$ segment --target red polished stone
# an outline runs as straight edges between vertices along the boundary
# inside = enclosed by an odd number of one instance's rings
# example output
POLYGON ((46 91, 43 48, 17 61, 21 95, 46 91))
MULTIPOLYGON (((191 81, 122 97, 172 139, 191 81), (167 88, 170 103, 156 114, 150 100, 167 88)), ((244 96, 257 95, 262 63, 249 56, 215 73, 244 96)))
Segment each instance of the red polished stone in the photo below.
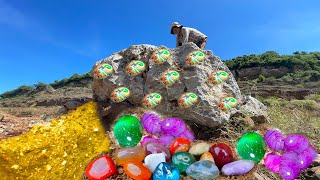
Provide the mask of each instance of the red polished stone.
POLYGON ((172 155, 178 152, 187 152, 190 148, 190 141, 188 139, 182 138, 178 138, 174 140, 170 148, 170 151, 172 155))
POLYGON ((117 169, 114 163, 110 157, 108 156, 102 156, 92 161, 86 168, 85 172, 87 177, 91 180, 103 180, 117 173, 117 169))
POLYGON ((215 163, 220 170, 224 165, 229 163, 233 161, 234 160, 232 151, 230 147, 226 144, 222 143, 220 143, 213 145, 210 149, 210 153, 211 153, 214 159, 215 163))

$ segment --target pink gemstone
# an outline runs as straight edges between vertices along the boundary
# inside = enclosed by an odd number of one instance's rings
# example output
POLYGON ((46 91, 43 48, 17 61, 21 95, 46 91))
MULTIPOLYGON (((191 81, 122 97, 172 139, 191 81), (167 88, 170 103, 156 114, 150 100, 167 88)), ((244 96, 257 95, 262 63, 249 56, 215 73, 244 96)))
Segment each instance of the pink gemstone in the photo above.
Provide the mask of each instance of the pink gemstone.
POLYGON ((273 172, 278 173, 279 173, 279 169, 281 158, 282 157, 278 155, 273 153, 269 153, 264 160, 264 165, 265 163, 266 168, 273 172))
POLYGON ((172 135, 175 137, 177 137, 183 132, 188 129, 187 128, 187 127, 183 120, 182 120, 179 118, 166 118, 161 124, 161 129, 163 134, 167 134, 172 135))
POLYGON ((317 150, 310 146, 310 147, 305 150, 298 155, 298 160, 299 166, 301 170, 307 169, 313 161, 317 156, 317 150))
POLYGON ((166 160, 169 160, 171 157, 170 151, 163 145, 159 143, 155 143, 151 142, 152 143, 147 143, 145 146, 146 152, 148 156, 150 154, 165 153, 166 157, 166 160))
POLYGON ((165 134, 163 135, 159 138, 159 142, 162 144, 166 146, 170 146, 175 139, 175 137, 171 135, 165 134))
POLYGON ((143 146, 148 143, 153 142, 159 142, 158 139, 154 138, 150 136, 146 136, 146 138, 145 136, 141 142, 142 147, 143 146))

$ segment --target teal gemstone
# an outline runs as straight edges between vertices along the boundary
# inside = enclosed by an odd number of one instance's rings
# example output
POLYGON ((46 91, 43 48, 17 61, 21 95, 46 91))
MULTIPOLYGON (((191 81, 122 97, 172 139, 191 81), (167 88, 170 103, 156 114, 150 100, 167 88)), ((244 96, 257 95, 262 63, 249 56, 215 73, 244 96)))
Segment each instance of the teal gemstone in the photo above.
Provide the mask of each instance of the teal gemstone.
POLYGON ((177 152, 179 153, 175 153, 172 157, 172 165, 176 167, 177 167, 180 172, 181 173, 185 174, 187 168, 196 161, 194 157, 194 156, 187 152, 177 152))
POLYGON ((115 137, 119 144, 123 147, 133 147, 137 145, 140 141, 142 136, 142 126, 140 122, 136 117, 130 115, 126 115, 121 117, 120 118, 116 123, 113 130, 115 137))
POLYGON ((249 132, 245 134, 238 140, 237 147, 238 154, 243 158, 241 159, 251 160, 256 161, 254 162, 259 163, 264 156, 266 152, 266 144, 263 138, 258 133, 254 132, 249 132))
POLYGON ((163 162, 159 164, 153 173, 153 180, 179 180, 180 176, 180 172, 179 172, 178 168, 175 167, 165 162, 163 162))
POLYGON ((219 170, 218 168, 212 161, 208 160, 202 160, 194 163, 189 166, 186 171, 187 175, 194 179, 199 180, 211 180, 217 178, 219 175, 219 170))

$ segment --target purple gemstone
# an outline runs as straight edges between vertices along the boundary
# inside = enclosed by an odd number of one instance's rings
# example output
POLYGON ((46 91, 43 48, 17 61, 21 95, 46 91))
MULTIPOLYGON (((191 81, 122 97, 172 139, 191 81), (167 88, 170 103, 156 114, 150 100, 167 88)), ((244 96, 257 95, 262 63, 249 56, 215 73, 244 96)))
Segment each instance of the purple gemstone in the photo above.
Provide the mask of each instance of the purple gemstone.
POLYGON ((285 162, 295 163, 299 168, 298 161, 298 153, 290 151, 288 151, 284 153, 281 157, 281 163, 287 163, 285 162))
POLYGON ((285 180, 293 180, 299 176, 300 172, 300 170, 296 163, 289 161, 284 161, 286 162, 281 162, 279 168, 279 173, 282 177, 285 180))
POLYGON ((293 151, 299 153, 303 151, 309 147, 311 145, 306 137, 299 134, 292 134, 288 136, 284 139, 284 146, 286 151, 293 151))
POLYGON ((278 173, 279 173, 279 169, 281 158, 282 157, 278 155, 273 153, 269 153, 265 158, 264 161, 264 165, 265 163, 266 168, 273 172, 278 173))
POLYGON ((229 176, 242 175, 248 173, 254 167, 255 163, 254 161, 248 160, 239 160, 237 161, 236 161, 226 164, 222 167, 221 172, 225 175, 229 176))
POLYGON ((148 143, 151 142, 158 142, 158 139, 154 138, 150 136, 146 136, 146 138, 145 136, 141 142, 142 147, 143 146, 148 143))
POLYGON ((317 156, 317 150, 310 146, 310 147, 305 150, 298 155, 298 160, 299 166, 301 170, 307 169, 309 166, 317 156))
POLYGON ((166 118, 161 124, 161 129, 164 134, 169 134, 175 136, 173 137, 177 137, 183 132, 187 129, 187 127, 183 120, 182 120, 179 118, 166 118))
POLYGON ((146 151, 147 155, 151 154, 164 153, 166 154, 166 160, 169 160, 171 157, 170 151, 164 146, 163 145, 159 143, 155 143, 151 142, 152 143, 147 143, 145 146, 146 151))
POLYGON ((144 128, 148 133, 153 134, 160 134, 161 130, 161 124, 160 117, 155 114, 151 113, 145 113, 143 116, 141 121, 144 128))
POLYGON ((282 151, 283 149, 284 151, 284 137, 282 133, 280 131, 276 130, 268 130, 267 133, 266 133, 264 138, 268 146, 272 149, 277 151, 278 150, 282 151))
POLYGON ((190 130, 187 130, 183 132, 178 136, 184 138, 185 138, 192 142, 195 140, 195 136, 194 135, 190 130))
POLYGON ((159 138, 159 142, 162 144, 166 146, 170 146, 175 139, 175 137, 171 135, 165 134, 163 135, 159 138))

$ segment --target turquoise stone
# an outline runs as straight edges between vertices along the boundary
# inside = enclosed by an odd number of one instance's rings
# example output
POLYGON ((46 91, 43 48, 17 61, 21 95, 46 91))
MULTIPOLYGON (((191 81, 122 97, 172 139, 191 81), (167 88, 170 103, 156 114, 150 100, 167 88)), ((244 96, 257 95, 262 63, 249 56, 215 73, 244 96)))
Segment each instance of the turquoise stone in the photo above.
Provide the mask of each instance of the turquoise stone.
POLYGON ((193 163, 196 161, 194 157, 194 156, 187 152, 177 152, 179 153, 175 153, 172 157, 172 165, 178 168, 180 173, 186 174, 185 173, 186 169, 193 163))
POLYGON ((211 161, 209 160, 200 160, 202 161, 198 161, 190 165, 186 170, 187 175, 194 179, 199 180, 211 180, 217 178, 219 175, 219 171, 218 167, 211 161))
POLYGON ((263 138, 258 133, 254 132, 249 132, 245 134, 238 140, 237 147, 238 154, 243 158, 241 159, 251 160, 256 161, 254 162, 259 163, 264 156, 266 152, 266 144, 263 138))
POLYGON ((154 171, 153 174, 153 180, 179 180, 180 174, 179 169, 165 162, 161 162, 154 171))
POLYGON ((116 123, 113 130, 115 137, 119 144, 123 147, 133 147, 137 145, 140 141, 142 137, 142 126, 140 122, 136 117, 130 115, 126 115, 121 117, 120 118, 116 123))

